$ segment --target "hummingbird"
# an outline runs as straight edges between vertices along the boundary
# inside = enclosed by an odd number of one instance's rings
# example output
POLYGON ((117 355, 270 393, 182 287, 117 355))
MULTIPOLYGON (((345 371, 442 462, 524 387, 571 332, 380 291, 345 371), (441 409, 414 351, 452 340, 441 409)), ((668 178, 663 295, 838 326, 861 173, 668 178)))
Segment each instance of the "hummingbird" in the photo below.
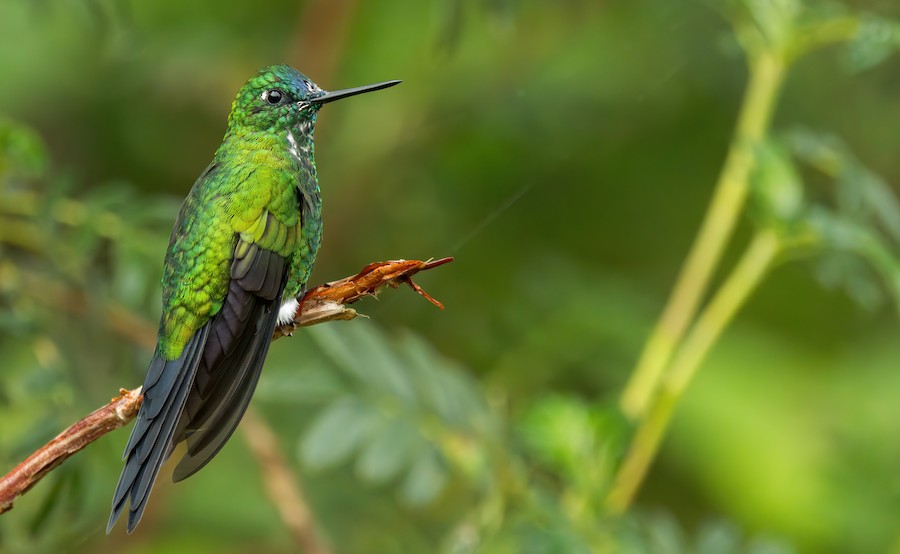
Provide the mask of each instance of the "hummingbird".
POLYGON ((333 101, 394 86, 398 80, 330 92, 323 90, 295 68, 276 64, 262 69, 237 92, 228 120, 226 133, 209 166, 201 173, 181 207, 167 249, 162 280, 162 311, 156 345, 143 386, 143 401, 123 456, 125 464, 113 497, 108 534, 128 502, 127 532, 131 533, 140 520, 161 467, 178 443, 185 442, 187 449, 174 470, 173 479, 177 483, 201 469, 218 453, 237 427, 253 395, 276 325, 294 320, 322 238, 321 198, 315 163, 313 134, 319 108, 333 101))

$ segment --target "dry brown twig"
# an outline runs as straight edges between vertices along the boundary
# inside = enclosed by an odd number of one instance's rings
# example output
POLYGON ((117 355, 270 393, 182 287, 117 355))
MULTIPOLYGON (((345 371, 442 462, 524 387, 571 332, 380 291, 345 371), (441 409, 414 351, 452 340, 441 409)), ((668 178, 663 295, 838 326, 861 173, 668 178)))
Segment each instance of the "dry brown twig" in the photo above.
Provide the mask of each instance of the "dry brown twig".
POLYGON ((262 467, 262 480, 267 494, 294 541, 304 554, 330 554, 332 551, 318 531, 313 516, 304 497, 303 490, 282 453, 275 433, 254 410, 247 410, 241 423, 244 439, 248 447, 262 467))
MULTIPOLYGON (((0 514, 11 509, 16 498, 26 492, 51 471, 72 455, 109 432, 127 424, 136 416, 142 400, 141 387, 131 390, 121 389, 117 397, 71 426, 35 452, 6 475, 0 478, 0 514)), ((365 296, 373 296, 387 285, 393 288, 405 284, 443 310, 443 305, 430 296, 412 281, 412 276, 421 271, 431 269, 452 261, 451 257, 433 261, 397 260, 370 264, 354 276, 316 287, 305 294, 294 322, 276 328, 273 340, 289 335, 298 327, 312 325, 333 320, 348 320, 357 317, 358 313, 347 305, 365 296)))

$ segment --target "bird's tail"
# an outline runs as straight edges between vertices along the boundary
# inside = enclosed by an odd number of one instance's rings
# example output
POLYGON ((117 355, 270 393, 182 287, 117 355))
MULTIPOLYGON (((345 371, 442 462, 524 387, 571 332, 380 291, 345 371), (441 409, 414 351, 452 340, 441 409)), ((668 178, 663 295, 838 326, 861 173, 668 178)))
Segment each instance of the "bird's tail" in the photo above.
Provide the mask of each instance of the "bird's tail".
POLYGON ((128 534, 132 532, 143 514, 151 488, 163 464, 171 452, 174 432, 180 418, 200 362, 209 331, 208 323, 197 331, 188 342, 179 358, 168 361, 157 354, 152 360, 143 387, 143 402, 123 456, 127 460, 113 497, 112 510, 107 527, 107 535, 114 525, 125 506, 127 498, 130 504, 127 527, 128 534))

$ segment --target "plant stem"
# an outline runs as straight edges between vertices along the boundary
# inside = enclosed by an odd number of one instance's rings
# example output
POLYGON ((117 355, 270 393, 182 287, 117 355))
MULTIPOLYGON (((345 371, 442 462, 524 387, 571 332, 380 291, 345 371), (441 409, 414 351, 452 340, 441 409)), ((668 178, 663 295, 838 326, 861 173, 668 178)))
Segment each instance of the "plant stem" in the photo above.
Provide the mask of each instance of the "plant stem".
POLYGON ((282 453, 277 437, 269 425, 253 410, 247 409, 240 427, 245 441, 263 470, 262 479, 269 497, 278 511, 280 516, 296 543, 304 554, 333 554, 322 534, 317 531, 315 522, 302 488, 290 469, 290 465, 282 453))
POLYGON ((775 258, 784 249, 780 239, 773 230, 763 230, 758 232, 733 271, 697 320, 674 359, 647 415, 642 421, 616 477, 607 500, 607 509, 614 514, 620 514, 628 508, 659 448, 663 435, 669 424, 674 409, 712 346, 740 308, 763 279, 775 258))
POLYGON ((777 96, 783 81, 785 66, 782 57, 775 52, 764 51, 751 58, 748 88, 741 109, 735 133, 712 199, 699 232, 687 257, 667 305, 647 342, 622 396, 621 405, 625 414, 634 421, 642 418, 663 374, 665 368, 695 315, 744 204, 749 187, 748 182, 754 159, 754 148, 764 136, 769 125, 777 96))

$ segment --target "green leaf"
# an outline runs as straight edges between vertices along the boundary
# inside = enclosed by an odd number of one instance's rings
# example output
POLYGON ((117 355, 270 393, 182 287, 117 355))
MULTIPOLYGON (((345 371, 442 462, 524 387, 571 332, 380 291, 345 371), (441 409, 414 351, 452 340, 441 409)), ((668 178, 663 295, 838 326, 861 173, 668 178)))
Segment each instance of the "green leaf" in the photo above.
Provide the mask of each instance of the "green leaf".
MULTIPOLYGON (((366 378, 365 369, 360 363, 352 348, 348 348, 347 341, 335 326, 323 325, 309 327, 306 331, 310 337, 327 358, 339 369, 346 371, 351 377, 361 380, 366 378)), ((347 331, 350 326, 344 326, 343 331, 347 331)))
POLYGON ((319 404, 332 399, 345 392, 346 387, 334 373, 325 368, 318 366, 308 367, 308 362, 304 361, 304 369, 290 372, 264 373, 255 393, 255 397, 271 402, 293 405, 302 404, 319 404))
POLYGON ((796 130, 786 135, 785 142, 797 158, 833 180, 832 200, 808 209, 804 217, 805 231, 816 238, 822 251, 815 268, 817 278, 827 287, 843 287, 851 298, 864 309, 874 309, 882 303, 885 289, 900 310, 900 257, 896 254, 900 240, 900 205, 891 187, 878 175, 863 165, 843 142, 833 136, 804 130, 796 130))
POLYGON ((893 240, 900 242, 900 205, 890 186, 878 175, 857 163, 849 165, 841 175, 838 181, 843 202, 843 211, 855 219, 865 222, 870 222, 885 229, 893 240))
POLYGON ((375 415, 369 407, 356 398, 344 396, 333 401, 315 420, 301 442, 300 457, 303 463, 312 469, 320 469, 338 464, 348 459, 358 447, 366 441, 371 431, 375 415))
POLYGON ((696 541, 696 550, 697 554, 720 554, 730 552, 739 552, 742 550, 741 545, 742 540, 740 531, 734 524, 724 521, 717 521, 712 523, 707 523, 700 528, 696 541))
POLYGON ((795 129, 785 135, 785 143, 797 158, 827 176, 835 180, 837 187, 835 195, 836 208, 841 218, 854 221, 858 224, 877 226, 888 232, 893 241, 900 242, 900 205, 890 185, 878 175, 866 167, 841 140, 834 136, 802 129, 795 129))
POLYGON ((876 234, 869 229, 858 224, 832 215, 823 210, 813 211, 809 218, 810 225, 817 230, 825 245, 832 252, 827 252, 820 267, 820 274, 825 280, 825 284, 833 286, 840 285, 844 287, 852 298, 865 308, 872 309, 880 303, 882 295, 873 278, 873 274, 878 275, 900 309, 900 261, 890 246, 876 234), (847 257, 848 253, 859 258, 847 257), (866 261, 865 265, 859 263, 860 260, 866 261))
POLYGON ((388 481, 413 462, 417 453, 424 449, 426 443, 420 432, 412 422, 404 419, 388 421, 373 433, 371 440, 363 449, 356 466, 357 473, 363 480, 376 484, 388 481))
POLYGON ((787 149, 778 143, 770 139, 761 143, 756 150, 756 168, 752 180, 754 196, 758 209, 765 221, 779 225, 788 225, 793 223, 799 218, 805 207, 802 181, 787 149))
POLYGON ((654 552, 661 554, 675 554, 689 551, 686 546, 687 540, 683 530, 675 519, 667 514, 658 514, 647 520, 646 529, 647 545, 654 552))
POLYGON ((455 363, 438 353, 412 332, 402 333, 398 339, 388 335, 370 322, 363 321, 337 326, 312 328, 315 344, 320 348, 323 361, 333 366, 349 381, 348 392, 319 415, 303 441, 301 455, 305 462, 321 467, 344 461, 358 453, 355 465, 356 474, 363 482, 380 484, 395 478, 405 470, 409 470, 399 483, 401 497, 418 506, 430 501, 442 490, 450 467, 456 468, 460 475, 482 484, 491 468, 487 446, 497 441, 495 421, 475 381, 455 363), (362 418, 367 422, 363 431, 344 429, 353 418, 362 418), (351 434, 335 446, 333 435, 340 432, 351 434))
POLYGON ((339 333, 333 326, 317 326, 310 329, 312 338, 334 364, 353 379, 393 395, 406 402, 415 402, 415 395, 413 389, 402 369, 402 364, 388 346, 389 341, 375 330, 375 327, 364 322, 355 321, 342 326, 339 333))
POLYGON ((894 22, 870 15, 865 15, 859 18, 859 24, 856 36, 847 44, 847 59, 851 69, 859 71, 873 67, 888 58, 900 44, 900 27, 894 22))
POLYGON ((533 454, 557 470, 568 473, 578 469, 583 461, 590 458, 595 446, 595 437, 590 415, 587 408, 580 402, 558 395, 540 399, 525 415, 521 424, 520 431, 525 443, 533 454))
POLYGON ((620 527, 618 551, 639 554, 649 553, 660 554, 790 554, 794 551, 784 542, 770 538, 756 537, 747 538, 744 532, 733 522, 719 519, 701 523, 695 536, 690 536, 672 514, 656 512, 651 514, 640 514, 633 516, 626 522, 630 525, 620 527))
POLYGON ((487 432, 489 412, 477 384, 462 367, 439 353, 418 335, 408 331, 401 334, 397 344, 397 348, 409 372, 421 401, 426 407, 434 411, 443 420, 448 423, 487 432))
POLYGON ((48 166, 48 156, 43 142, 35 132, 26 127, 4 119, 0 119, 0 181, 19 178, 36 178, 41 176, 45 173, 48 166))
POLYGON ((375 384, 398 399, 404 402, 413 404, 417 402, 417 396, 409 380, 408 373, 390 340, 387 340, 383 333, 379 333, 374 325, 363 324, 351 325, 350 331, 358 352, 365 353, 365 362, 363 366, 366 370, 366 375, 375 384))
POLYGON ((448 476, 447 471, 438 454, 434 449, 429 448, 421 452, 417 457, 401 488, 401 498, 407 503, 413 506, 420 506, 425 505, 433 501, 446 485, 448 476))

